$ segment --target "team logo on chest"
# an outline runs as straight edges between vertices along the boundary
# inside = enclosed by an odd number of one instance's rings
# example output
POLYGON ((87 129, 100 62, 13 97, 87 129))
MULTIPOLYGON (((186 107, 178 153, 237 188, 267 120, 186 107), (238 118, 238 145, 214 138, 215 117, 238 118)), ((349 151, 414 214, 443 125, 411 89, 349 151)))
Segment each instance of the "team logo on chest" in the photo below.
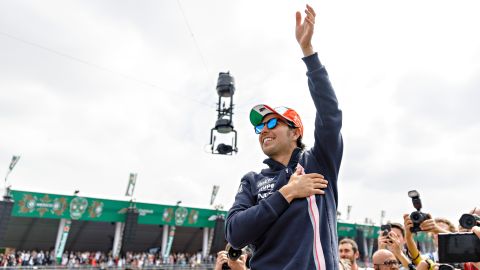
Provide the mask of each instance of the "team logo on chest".
POLYGON ((266 198, 272 194, 273 193, 273 189, 277 181, 277 177, 266 177, 257 182, 256 187, 258 195, 257 194, 257 199, 258 201, 266 198))

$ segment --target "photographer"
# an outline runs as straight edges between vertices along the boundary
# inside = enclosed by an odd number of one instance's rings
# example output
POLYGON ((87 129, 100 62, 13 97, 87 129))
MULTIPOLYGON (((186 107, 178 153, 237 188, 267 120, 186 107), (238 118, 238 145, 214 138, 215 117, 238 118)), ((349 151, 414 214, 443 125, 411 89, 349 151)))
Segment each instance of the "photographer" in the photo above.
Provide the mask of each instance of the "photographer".
POLYGON ((392 252, 402 265, 404 269, 408 269, 410 268, 409 264, 411 263, 410 261, 403 251, 404 247, 403 243, 401 238, 397 236, 397 234, 392 231, 391 230, 386 237, 387 238, 386 245, 386 249, 387 249, 392 252))
POLYGON ((405 254, 405 230, 403 226, 399 223, 388 223, 387 226, 389 226, 387 230, 380 232, 378 240, 378 249, 386 249, 392 252, 395 256, 402 266, 403 267, 399 269, 409 269, 410 260, 408 258, 405 254))
POLYGON ((430 258, 433 261, 438 261, 438 233, 453 233, 458 232, 452 222, 444 218, 436 218, 434 219, 428 219, 424 221, 421 225, 422 230, 428 232, 433 237, 434 241, 435 251, 430 253, 424 254, 424 257, 430 258))
POLYGON ((228 258, 228 252, 224 250, 217 253, 217 257, 215 266, 215 270, 219 270, 226 269, 222 266, 226 263, 230 269, 235 270, 247 270, 246 263, 247 255, 243 254, 237 259, 236 260, 232 260, 228 258))
MULTIPOLYGON (((422 270, 431 269, 429 270, 437 269, 434 261, 431 258, 423 259, 419 251, 413 238, 412 229, 414 225, 408 214, 404 214, 404 223, 406 231, 406 241, 408 252, 412 261, 412 263, 416 265, 418 270, 422 270)), ((428 213, 428 218, 420 224, 420 228, 422 231, 426 231, 438 234, 439 233, 448 232, 441 227, 434 221, 428 213)))
MULTIPOLYGON (((390 230, 389 228, 388 233, 392 232, 398 239, 401 247, 404 249, 405 241, 405 230, 403 226, 399 223, 387 223, 387 225, 390 225, 390 230)), ((378 248, 381 249, 385 249, 390 241, 388 235, 384 235, 381 233, 379 234, 378 243, 378 248)))

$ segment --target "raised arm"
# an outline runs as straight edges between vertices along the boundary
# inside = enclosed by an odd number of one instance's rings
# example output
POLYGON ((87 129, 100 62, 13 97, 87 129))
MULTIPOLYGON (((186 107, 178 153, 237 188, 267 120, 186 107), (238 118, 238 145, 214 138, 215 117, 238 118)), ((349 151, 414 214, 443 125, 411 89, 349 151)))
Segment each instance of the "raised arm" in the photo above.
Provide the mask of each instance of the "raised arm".
MULTIPOLYGON (((303 21, 300 12, 296 12, 296 38, 304 55, 303 60, 307 67, 308 86, 317 111, 315 121, 315 141, 313 149, 313 153, 319 162, 324 164, 331 172, 336 180, 339 169, 343 152, 343 143, 340 131, 342 124, 342 113, 339 108, 337 99, 326 70, 319 60, 318 54, 313 51, 312 40, 316 14, 312 7, 307 4, 305 12, 305 17, 303 21)), ((332 188, 336 191, 336 182, 330 182, 332 188)))
POLYGON ((417 265, 423 260, 418 249, 412 234, 411 229, 413 227, 413 223, 410 218, 408 214, 404 214, 403 216, 404 220, 405 236, 406 243, 407 245, 407 249, 411 257, 412 261, 413 264, 417 265))
POLYGON ((296 26, 295 33, 297 41, 299 44, 305 57, 312 55, 314 52, 313 47, 311 42, 314 30, 315 18, 316 14, 312 7, 307 4, 305 10, 306 16, 302 23, 302 15, 298 10, 296 13, 296 26))

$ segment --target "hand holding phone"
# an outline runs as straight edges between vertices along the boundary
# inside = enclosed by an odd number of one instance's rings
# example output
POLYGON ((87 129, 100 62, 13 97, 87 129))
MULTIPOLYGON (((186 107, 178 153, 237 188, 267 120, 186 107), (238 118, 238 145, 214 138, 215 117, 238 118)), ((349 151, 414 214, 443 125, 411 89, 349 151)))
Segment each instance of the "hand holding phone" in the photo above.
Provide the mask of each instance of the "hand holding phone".
POLYGON ((381 225, 380 229, 382 232, 382 236, 388 236, 388 234, 391 230, 391 225, 389 224, 383 224, 385 225, 381 225))

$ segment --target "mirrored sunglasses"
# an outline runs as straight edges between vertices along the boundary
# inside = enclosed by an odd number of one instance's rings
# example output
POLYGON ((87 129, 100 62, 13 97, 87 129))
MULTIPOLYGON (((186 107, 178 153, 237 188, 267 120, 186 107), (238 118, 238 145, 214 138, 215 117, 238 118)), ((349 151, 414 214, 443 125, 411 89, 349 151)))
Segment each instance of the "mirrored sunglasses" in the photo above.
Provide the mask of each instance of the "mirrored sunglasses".
POLYGON ((293 127, 293 125, 281 119, 277 118, 271 118, 271 119, 265 122, 263 122, 259 124, 254 127, 255 131, 256 134, 260 134, 265 126, 266 125, 268 129, 272 129, 276 127, 279 121, 283 122, 289 126, 289 127, 293 127))
POLYGON ((276 127, 278 122, 278 119, 276 118, 271 118, 271 119, 265 122, 263 122, 259 124, 254 127, 255 128, 255 132, 256 134, 260 134, 262 131, 265 125, 266 125, 268 129, 272 129, 276 127))

